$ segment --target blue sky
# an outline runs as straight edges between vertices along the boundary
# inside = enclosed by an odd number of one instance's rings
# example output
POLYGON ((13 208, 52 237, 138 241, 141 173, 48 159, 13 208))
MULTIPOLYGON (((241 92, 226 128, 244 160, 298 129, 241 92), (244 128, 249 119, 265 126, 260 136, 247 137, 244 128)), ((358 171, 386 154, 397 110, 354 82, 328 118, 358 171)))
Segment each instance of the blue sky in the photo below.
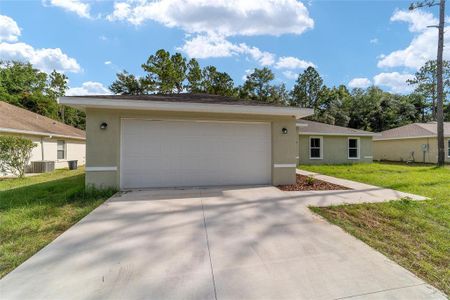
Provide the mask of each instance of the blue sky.
MULTIPOLYGON (((202 66, 215 65, 219 70, 228 72, 237 84, 241 84, 247 71, 257 67, 268 66, 275 72, 277 80, 292 88, 295 77, 309 65, 315 65, 328 86, 345 84, 351 87, 365 87, 375 84, 389 91, 405 93, 412 89, 404 83, 424 62, 435 57, 437 33, 435 29, 426 27, 436 23, 437 8, 408 12, 409 1, 345 1, 245 0, 212 1, 204 0, 170 0, 152 1, 138 0, 98 1, 64 0, 0 1, 0 59, 14 59, 29 60, 37 67, 47 72, 54 68, 67 74, 70 80, 71 94, 90 94, 107 92, 106 87, 114 80, 116 72, 124 69, 136 74, 143 74, 139 66, 160 47, 173 52, 179 51, 188 57, 197 57, 202 66)), ((445 57, 450 57, 446 50, 445 57)))

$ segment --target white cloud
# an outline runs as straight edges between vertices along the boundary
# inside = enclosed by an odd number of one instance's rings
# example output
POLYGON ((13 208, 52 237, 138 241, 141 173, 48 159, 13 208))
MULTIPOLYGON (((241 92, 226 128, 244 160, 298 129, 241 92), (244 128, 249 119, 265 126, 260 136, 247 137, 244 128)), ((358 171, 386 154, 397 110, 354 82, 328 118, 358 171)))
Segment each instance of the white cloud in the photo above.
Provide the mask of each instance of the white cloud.
POLYGON ((398 93, 408 93, 413 91, 414 87, 406 83, 407 79, 412 79, 414 76, 411 74, 403 74, 396 72, 389 73, 381 73, 373 77, 373 81, 375 85, 389 88, 391 92, 398 93))
POLYGON ((379 43, 379 39, 377 38, 372 38, 369 42, 372 44, 378 44, 379 43))
POLYGON ((21 31, 19 27, 15 21, 11 18, 7 16, 3 15, 0 15, 0 41, 4 41, 13 42, 17 41, 19 36, 21 35, 21 31))
MULTIPOLYGON (((0 60, 14 60, 30 62, 34 67, 48 73, 54 70, 61 72, 72 72, 76 73, 81 72, 81 68, 77 61, 66 54, 59 48, 46 48, 36 49, 31 45, 21 42, 14 43, 0 42, 0 60)), ((8 16, 0 16, 0 41, 4 39, 11 42, 17 40, 20 34, 20 30, 16 22, 8 16)))
POLYGON ((314 22, 309 16, 307 8, 300 2, 296 0, 191 0, 123 0, 115 3, 113 12, 106 18, 111 21, 125 21, 135 25, 140 25, 149 20, 160 23, 169 28, 179 28, 189 34, 189 38, 178 50, 184 51, 191 57, 201 58, 222 57, 229 57, 237 55, 245 55, 256 61, 263 66, 273 65, 275 61, 275 54, 260 49, 243 43, 238 44, 230 42, 227 38, 233 36, 279 35, 286 34, 301 34, 305 31, 314 27, 314 22))
POLYGON ((243 35, 249 36, 254 35, 280 35, 288 33, 295 34, 300 34, 314 26, 314 22, 309 16, 308 10, 302 3, 295 0, 218 0, 214 1, 206 0, 165 0, 153 1, 145 0, 135 1, 129 0, 114 3, 114 12, 107 17, 111 21, 117 20, 126 21, 137 26, 148 20, 156 21, 168 27, 175 27, 180 28, 189 33, 210 33, 219 34, 224 36, 243 35))
POLYGON ((72 12, 76 14, 80 17, 87 18, 92 18, 90 14, 90 5, 79 0, 43 0, 43 4, 46 5, 58 7, 63 9, 69 12, 72 12))
POLYGON ((370 79, 366 78, 353 78, 348 84, 349 87, 352 88, 365 88, 369 87, 372 83, 370 79))
POLYGON ((427 26, 434 25, 438 25, 438 20, 434 17, 432 13, 421 11, 423 10, 415 10, 409 11, 403 10, 399 10, 395 11, 390 20, 393 22, 398 21, 409 23, 409 28, 408 28, 410 32, 420 32, 426 30, 427 26))
POLYGON ((90 81, 88 81, 83 83, 81 87, 74 87, 69 89, 66 93, 67 96, 71 96, 90 95, 105 95, 112 94, 110 90, 103 85, 102 83, 90 81))
MULTIPOLYGON (((430 25, 436 25, 437 21, 432 14, 421 12, 420 10, 413 11, 396 11, 391 18, 392 21, 401 21, 409 23, 409 31, 414 33, 415 35, 409 45, 404 49, 394 51, 387 55, 381 55, 377 65, 381 68, 386 67, 390 68, 395 67, 405 67, 414 69, 418 69, 425 64, 426 61, 436 59, 437 39, 438 32, 436 28, 426 28, 430 25)), ((446 41, 444 49, 444 59, 450 59, 450 42, 446 41)), ((445 30, 449 31, 450 27, 446 27, 445 30)))
POLYGON ((36 49, 25 43, 20 42, 18 43, 0 43, 0 59, 7 60, 17 60, 30 62, 35 67, 46 72, 50 72, 55 69, 60 72, 72 72, 77 73, 81 71, 81 68, 75 59, 70 57, 62 52, 60 48, 46 48, 36 49))
POLYGON ((178 49, 188 54, 188 56, 197 58, 228 57, 236 55, 247 55, 249 56, 263 66, 272 65, 275 60, 275 55, 268 52, 262 51, 256 47, 251 47, 244 43, 234 44, 227 40, 222 36, 211 34, 209 35, 198 35, 191 39, 186 41, 184 45, 178 49))
POLYGON ((290 57, 280 57, 275 65, 275 68, 280 69, 305 69, 309 67, 309 66, 316 67, 312 62, 310 62, 293 57, 289 56, 290 57))
POLYGON ((292 80, 296 80, 298 78, 299 74, 289 70, 285 71, 284 70, 283 75, 287 78, 292 80))
POLYGON ((113 63, 110 61, 105 61, 104 64, 106 65, 110 65, 113 63))

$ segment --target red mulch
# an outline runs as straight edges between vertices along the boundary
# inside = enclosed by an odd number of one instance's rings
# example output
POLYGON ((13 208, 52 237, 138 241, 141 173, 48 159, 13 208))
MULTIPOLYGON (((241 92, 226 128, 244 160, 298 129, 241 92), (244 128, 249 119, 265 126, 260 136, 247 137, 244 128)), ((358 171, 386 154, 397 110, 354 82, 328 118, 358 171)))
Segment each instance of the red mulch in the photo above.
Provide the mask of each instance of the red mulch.
POLYGON ((296 174, 296 184, 292 185, 282 185, 278 186, 278 188, 284 191, 303 191, 326 190, 349 190, 349 188, 334 184, 320 180, 314 178, 314 179, 311 185, 311 183, 307 181, 308 176, 307 176, 296 174))

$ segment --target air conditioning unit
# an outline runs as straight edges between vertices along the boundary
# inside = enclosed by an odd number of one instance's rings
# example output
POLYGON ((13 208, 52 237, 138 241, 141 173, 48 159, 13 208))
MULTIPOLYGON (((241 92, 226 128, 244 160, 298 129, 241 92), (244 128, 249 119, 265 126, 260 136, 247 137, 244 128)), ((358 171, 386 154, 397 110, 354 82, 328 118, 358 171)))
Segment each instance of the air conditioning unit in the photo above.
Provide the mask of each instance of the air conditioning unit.
POLYGON ((53 161, 32 161, 29 170, 30 173, 43 173, 50 172, 55 170, 55 162, 53 161))

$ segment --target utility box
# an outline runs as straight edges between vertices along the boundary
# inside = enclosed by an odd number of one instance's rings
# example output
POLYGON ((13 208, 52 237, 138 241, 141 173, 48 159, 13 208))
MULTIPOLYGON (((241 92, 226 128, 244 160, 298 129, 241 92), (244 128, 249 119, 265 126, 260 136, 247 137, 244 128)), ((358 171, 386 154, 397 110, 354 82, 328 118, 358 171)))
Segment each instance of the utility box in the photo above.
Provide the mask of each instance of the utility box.
POLYGON ((51 172, 55 170, 55 162, 53 161, 32 161, 29 169, 29 173, 42 173, 51 172))
POLYGON ((70 160, 69 162, 68 160, 68 164, 69 170, 76 170, 77 168, 77 160, 70 160))

